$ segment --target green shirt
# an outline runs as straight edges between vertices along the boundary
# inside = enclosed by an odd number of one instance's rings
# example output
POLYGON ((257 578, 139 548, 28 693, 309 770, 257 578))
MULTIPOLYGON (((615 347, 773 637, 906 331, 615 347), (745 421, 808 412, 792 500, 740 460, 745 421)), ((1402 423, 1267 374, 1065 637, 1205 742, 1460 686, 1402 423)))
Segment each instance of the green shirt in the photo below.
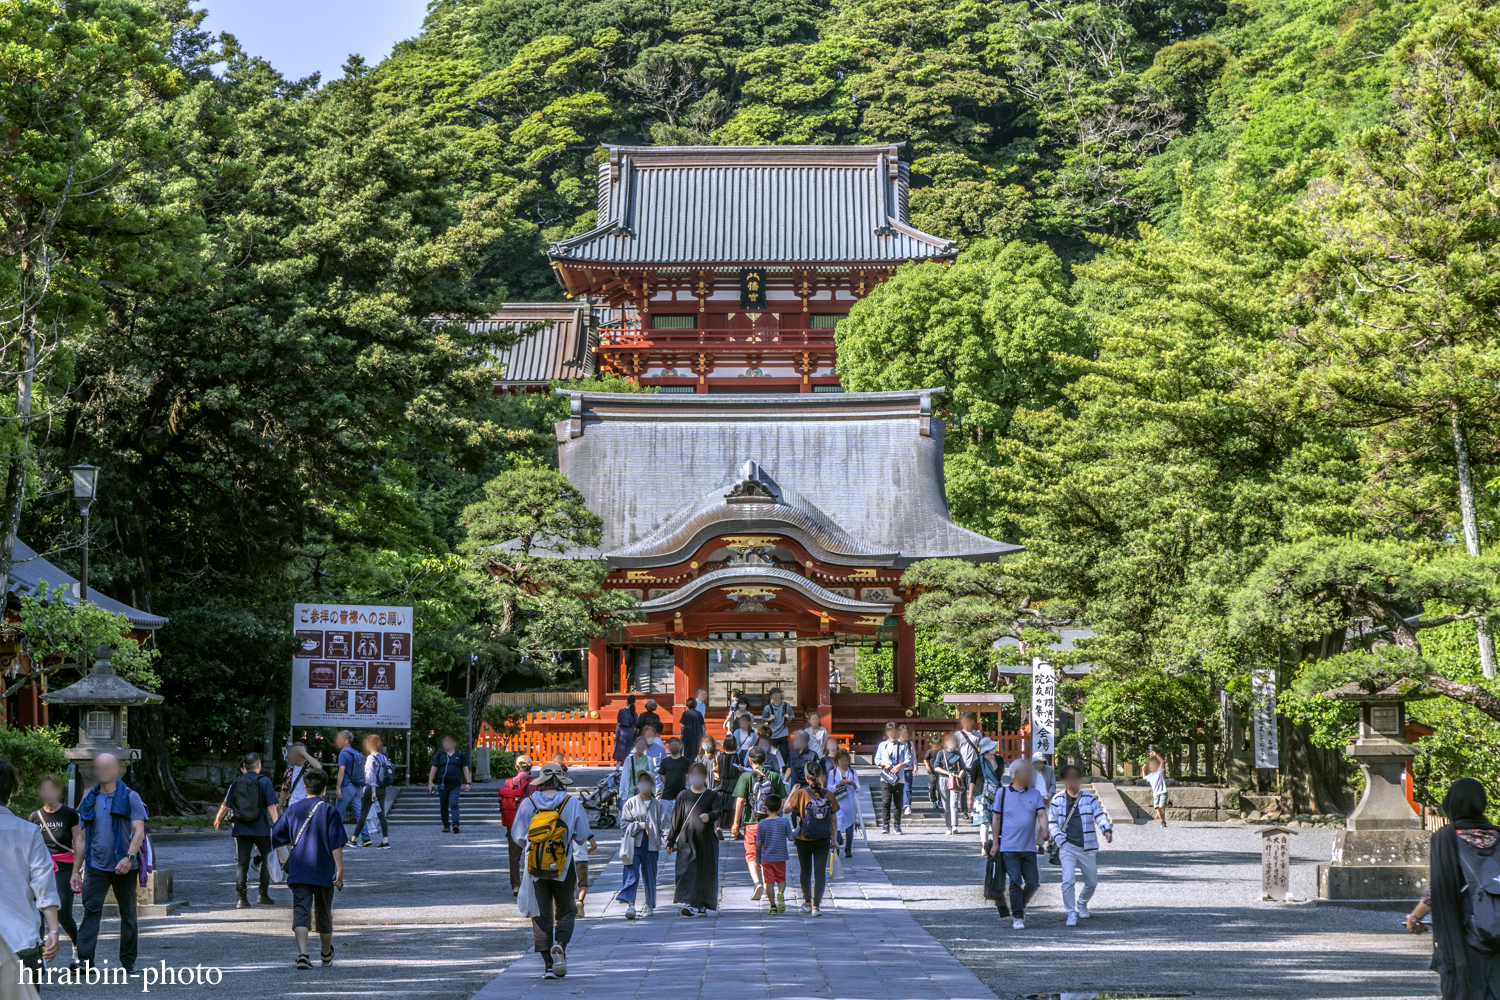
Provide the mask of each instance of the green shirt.
POLYGON ((742 815, 742 821, 747 823, 764 816, 764 812, 752 815, 754 800, 754 785, 760 781, 769 781, 772 792, 785 800, 787 796, 786 786, 780 775, 769 769, 763 769, 764 778, 758 778, 753 770, 746 770, 739 778, 734 789, 734 797, 746 800, 746 806, 742 815))

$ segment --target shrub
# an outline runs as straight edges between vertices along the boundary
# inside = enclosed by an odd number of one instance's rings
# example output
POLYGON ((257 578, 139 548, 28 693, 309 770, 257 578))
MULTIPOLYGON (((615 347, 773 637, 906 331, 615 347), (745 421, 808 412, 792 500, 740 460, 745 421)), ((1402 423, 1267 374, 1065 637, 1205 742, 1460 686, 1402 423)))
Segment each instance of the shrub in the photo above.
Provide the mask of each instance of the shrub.
POLYGON ((9 806, 18 815, 26 815, 41 805, 36 792, 37 781, 44 773, 56 773, 65 780, 69 761, 65 754, 62 741, 67 727, 59 725, 50 727, 39 727, 23 730, 0 726, 0 756, 9 761, 19 772, 21 785, 9 806))

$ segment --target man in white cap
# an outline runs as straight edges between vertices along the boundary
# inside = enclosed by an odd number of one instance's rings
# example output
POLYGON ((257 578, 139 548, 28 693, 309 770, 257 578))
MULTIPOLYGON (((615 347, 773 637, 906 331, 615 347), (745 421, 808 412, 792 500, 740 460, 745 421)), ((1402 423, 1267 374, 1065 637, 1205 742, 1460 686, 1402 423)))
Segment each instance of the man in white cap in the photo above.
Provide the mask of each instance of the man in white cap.
POLYGON ((1001 786, 1000 776, 1002 768, 997 758, 998 743, 993 739, 986 736, 979 739, 976 748, 977 755, 973 773, 976 777, 972 782, 968 792, 972 805, 973 820, 978 832, 981 856, 989 856, 992 828, 991 806, 994 794, 1001 786))
POLYGON ((1003 862, 1009 889, 1009 905, 997 899, 997 909, 1002 917, 1008 912, 1016 930, 1024 929, 1025 906, 1039 886, 1039 873, 1036 855, 1040 848, 1047 800, 1032 784, 1034 772, 1030 761, 1016 760, 1010 767, 1011 783, 994 794, 992 809, 994 842, 990 852, 1003 862))
POLYGON ((575 845, 588 844, 591 850, 597 846, 585 811, 578 798, 568 795, 565 787, 574 783, 558 763, 546 763, 532 782, 533 793, 519 803, 509 835, 526 849, 526 869, 524 877, 530 881, 537 912, 532 918, 535 949, 544 960, 544 979, 565 977, 567 969, 566 949, 576 923, 578 874, 573 862, 575 845))
POLYGON ((1042 753, 1034 753, 1031 758, 1034 776, 1031 784, 1044 794, 1049 800, 1056 789, 1055 773, 1053 767, 1048 763, 1046 755, 1042 753))

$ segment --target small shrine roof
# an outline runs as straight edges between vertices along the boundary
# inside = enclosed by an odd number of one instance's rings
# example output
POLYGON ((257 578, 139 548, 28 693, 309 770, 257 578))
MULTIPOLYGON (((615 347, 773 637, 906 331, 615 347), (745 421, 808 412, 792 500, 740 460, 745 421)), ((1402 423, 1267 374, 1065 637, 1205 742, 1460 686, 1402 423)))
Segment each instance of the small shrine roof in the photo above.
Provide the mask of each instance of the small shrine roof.
POLYGON ((582 304, 545 302, 541 303, 504 303, 495 314, 465 324, 471 333, 493 336, 497 340, 514 340, 509 345, 495 348, 495 387, 524 386, 544 386, 552 381, 584 378, 594 374, 597 334, 592 328, 589 308, 582 304))
MULTIPOLYGON (((14 560, 9 578, 9 592, 19 595, 37 595, 42 583, 46 583, 51 597, 59 596, 66 606, 82 603, 80 581, 55 566, 18 538, 15 543, 14 560)), ((88 602, 106 611, 124 615, 134 627, 145 629, 160 628, 167 624, 168 619, 133 607, 91 588, 88 597, 88 602)))

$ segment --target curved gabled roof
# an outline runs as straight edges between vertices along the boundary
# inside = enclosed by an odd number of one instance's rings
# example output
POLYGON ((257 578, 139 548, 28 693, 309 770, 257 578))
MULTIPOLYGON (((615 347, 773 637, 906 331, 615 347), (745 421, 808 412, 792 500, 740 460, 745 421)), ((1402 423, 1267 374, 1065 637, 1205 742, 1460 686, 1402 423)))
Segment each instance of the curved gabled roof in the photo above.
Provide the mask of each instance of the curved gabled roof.
POLYGON ((747 564, 727 567, 703 574, 665 595, 618 612, 621 616, 644 612, 670 611, 685 607, 706 592, 719 587, 738 587, 757 584, 795 590, 820 606, 835 611, 866 615, 888 615, 893 613, 893 605, 855 600, 830 591, 794 572, 765 565, 747 564))
POLYGON ((591 231, 550 245, 549 257, 557 263, 587 265, 689 266, 836 263, 898 264, 910 260, 954 258, 958 248, 953 241, 924 233, 910 226, 907 206, 908 172, 897 145, 864 146, 610 147, 610 160, 599 168, 599 225, 591 231))
POLYGON ((782 489, 776 502, 745 504, 727 504, 724 493, 734 484, 727 480, 722 486, 709 491, 671 515, 660 528, 636 542, 609 553, 610 565, 622 568, 665 565, 685 561, 704 543, 717 536, 747 533, 773 533, 793 538, 819 561, 854 566, 887 566, 900 555, 860 540, 838 525, 832 518, 794 490, 782 489))

